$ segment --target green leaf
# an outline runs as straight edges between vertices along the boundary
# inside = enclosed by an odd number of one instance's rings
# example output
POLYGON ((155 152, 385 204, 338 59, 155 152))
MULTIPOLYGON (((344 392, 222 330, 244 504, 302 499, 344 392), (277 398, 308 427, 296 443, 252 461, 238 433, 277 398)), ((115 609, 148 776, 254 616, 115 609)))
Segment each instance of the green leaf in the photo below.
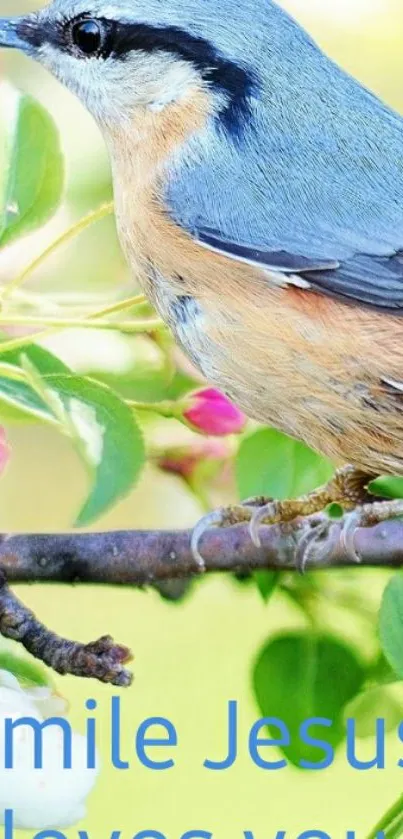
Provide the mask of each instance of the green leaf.
POLYGON ((256 495, 266 495, 279 499, 295 497, 306 493, 327 482, 333 473, 333 467, 328 461, 301 443, 273 429, 263 428, 244 438, 240 446, 236 462, 236 472, 239 494, 242 499, 256 495))
POLYGON ((32 344, 22 350, 9 351, 0 355, 0 415, 3 421, 14 422, 40 420, 55 423, 54 415, 41 397, 35 391, 26 380, 26 375, 21 367, 21 358, 26 357, 41 374, 60 373, 64 374, 70 372, 68 367, 49 351, 37 345, 32 344), (1 375, 7 371, 9 366, 8 375, 1 375))
MULTIPOLYGON (((81 458, 90 470, 93 481, 92 490, 77 520, 77 526, 88 525, 129 492, 136 482, 145 460, 145 449, 141 431, 130 408, 107 386, 86 378, 70 374, 64 364, 50 353, 37 346, 31 346, 21 356, 23 369, 4 361, 0 362, 0 401, 17 408, 21 411, 46 421, 59 424, 61 428, 72 440, 81 458), (58 370, 61 372, 48 374, 48 370, 58 370)), ((14 362, 18 359, 12 354, 3 354, 14 362)))
POLYGON ((8 671, 14 675, 22 685, 27 686, 40 686, 38 687, 48 686, 50 682, 44 669, 34 662, 23 658, 8 651, 0 651, 0 670, 8 671))
POLYGON ((403 574, 399 573, 394 576, 387 585, 383 595, 379 616, 379 632, 382 649, 387 660, 394 671, 400 679, 403 679, 403 574))
MULTIPOLYGON (((277 717, 285 722, 290 733, 290 745, 281 748, 287 759, 299 768, 301 759, 318 762, 323 754, 317 748, 302 743, 299 736, 299 728, 302 722, 314 716, 325 717, 333 721, 332 727, 327 729, 325 739, 335 747, 341 743, 344 737, 343 712, 346 705, 362 688, 365 676, 365 670, 352 650, 341 641, 331 636, 321 635, 306 630, 282 635, 270 640, 259 654, 253 673, 253 685, 258 704, 263 716, 277 717)), ((311 726, 311 735, 323 740, 323 728, 311 726)), ((278 731, 273 727, 272 737, 278 736, 278 731)))
POLYGON ((193 581, 190 579, 169 579, 155 582, 151 586, 157 591, 158 591, 162 599, 173 604, 182 604, 189 595, 193 585, 193 581))
POLYGON ((401 685, 390 685, 373 687, 358 694, 345 709, 345 719, 351 718, 355 719, 357 736, 363 738, 374 737, 376 729, 376 721, 380 719, 384 720, 386 732, 397 730, 402 718, 402 690, 401 685))
POLYGON ((145 451, 142 433, 130 408, 111 390, 106 386, 88 378, 71 375, 49 375, 42 378, 43 393, 42 397, 73 441, 80 456, 89 469, 93 480, 91 492, 78 517, 76 526, 89 525, 129 492, 135 484, 145 461, 145 451))
POLYGON ((403 498, 403 478, 387 476, 380 476, 369 483, 368 488, 373 494, 388 498, 403 498))
MULTIPOLYGON (((301 443, 274 429, 262 428, 243 439, 240 445, 236 461, 236 475, 239 494, 241 499, 261 495, 280 499, 296 497, 311 491, 328 481, 333 472, 333 467, 328 461, 301 443)), ((272 572, 255 572, 254 577, 263 599, 268 600, 278 579, 277 574, 273 580, 272 572)))
POLYGON ((384 655, 381 651, 378 657, 373 663, 369 665, 367 673, 367 680, 373 687, 393 685, 400 681, 384 655))
POLYGON ((31 419, 54 422, 54 417, 43 402, 32 389, 29 385, 22 381, 18 381, 9 379, 0 375, 0 413, 3 419, 9 421, 20 421, 23 419, 31 419))
POLYGON ((270 599, 276 587, 278 581, 281 575, 278 571, 259 570, 252 573, 258 589, 264 602, 267 603, 270 599))
POLYGON ((50 374, 64 374, 71 373, 70 368, 66 365, 61 360, 48 350, 36 344, 30 344, 22 349, 10 350, 0 354, 0 362, 5 362, 21 368, 21 362, 24 357, 28 358, 35 368, 39 372, 43 375, 50 374))
POLYGON ((12 420, 21 418, 21 416, 26 416, 37 419, 54 423, 55 419, 53 414, 38 394, 35 392, 27 381, 25 373, 19 367, 0 361, 0 412, 4 418, 12 420), (7 409, 11 409, 10 414, 7 414, 7 409))
POLYGON ((39 227, 49 219, 58 207, 62 196, 64 177, 63 158, 57 129, 52 119, 45 109, 31 97, 21 93, 4 81, 0 85, 0 240, 2 246, 39 227))

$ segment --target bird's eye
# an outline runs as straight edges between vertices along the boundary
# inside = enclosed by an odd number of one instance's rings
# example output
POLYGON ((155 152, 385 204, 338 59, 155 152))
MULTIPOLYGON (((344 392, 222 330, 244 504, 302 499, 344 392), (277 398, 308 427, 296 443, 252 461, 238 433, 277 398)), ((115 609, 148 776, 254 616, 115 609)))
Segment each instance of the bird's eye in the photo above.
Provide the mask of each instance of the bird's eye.
POLYGON ((74 44, 81 52, 87 56, 95 55, 99 55, 103 47, 104 35, 102 23, 94 19, 84 19, 74 23, 71 30, 71 36, 74 44))

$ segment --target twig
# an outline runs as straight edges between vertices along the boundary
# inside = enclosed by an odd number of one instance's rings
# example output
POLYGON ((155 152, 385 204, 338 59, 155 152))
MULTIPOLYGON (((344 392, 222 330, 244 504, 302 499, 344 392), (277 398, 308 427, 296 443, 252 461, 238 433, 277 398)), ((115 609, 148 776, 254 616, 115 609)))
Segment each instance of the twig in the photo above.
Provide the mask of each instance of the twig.
MULTIPOLYGON (((92 583, 141 587, 166 580, 185 578, 201 572, 190 551, 190 531, 119 531, 98 533, 0 535, 0 633, 21 642, 28 651, 58 672, 90 677, 122 686, 130 683, 132 676, 122 667, 131 654, 125 647, 115 645, 108 636, 87 645, 65 640, 43 626, 9 589, 5 577, 10 582, 41 582, 92 583)), ((261 528, 261 548, 254 547, 247 527, 239 526, 222 529, 212 529, 206 533, 200 546, 207 572, 246 572, 259 569, 296 570, 298 557, 314 525, 325 522, 324 515, 294 521, 291 525, 261 528)), ((356 529, 355 546, 363 567, 403 567, 403 520, 392 520, 373 527, 356 529)), ((342 521, 332 522, 321 540, 310 544, 308 562, 309 570, 356 565, 352 558, 343 551, 340 535, 342 521)))
POLYGON ((119 686, 128 686, 132 680, 132 675, 122 667, 131 657, 130 651, 125 647, 114 644, 113 639, 106 636, 86 645, 64 639, 46 628, 35 616, 14 594, 8 587, 5 574, 0 572, 0 633, 5 637, 21 643, 27 651, 60 674, 70 674, 83 677, 88 677, 119 686))

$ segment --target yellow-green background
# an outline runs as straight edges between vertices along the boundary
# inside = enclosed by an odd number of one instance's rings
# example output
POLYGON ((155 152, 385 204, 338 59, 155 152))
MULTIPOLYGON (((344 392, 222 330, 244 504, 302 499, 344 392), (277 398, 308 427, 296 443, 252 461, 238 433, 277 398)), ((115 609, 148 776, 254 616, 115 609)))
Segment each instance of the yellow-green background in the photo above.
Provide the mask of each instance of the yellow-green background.
MULTIPOLYGON (((162 601, 158 594, 119 589, 24 586, 18 592, 43 619, 59 633, 88 640, 108 631, 134 649, 136 678, 132 688, 123 694, 124 729, 122 735, 133 765, 127 773, 114 770, 109 766, 108 735, 109 688, 70 678, 56 679, 58 689, 69 699, 74 726, 83 728, 85 699, 92 694, 99 703, 100 743, 104 766, 82 827, 95 839, 109 838, 112 829, 120 829, 126 838, 145 828, 159 829, 170 839, 177 839, 191 827, 208 829, 222 839, 242 837, 242 830, 253 830, 257 839, 269 839, 277 829, 286 829, 292 837, 308 827, 320 827, 336 838, 353 828, 362 837, 392 800, 401 792, 402 772, 395 765, 403 750, 395 735, 388 738, 387 771, 356 772, 347 766, 341 751, 332 770, 305 774, 292 768, 268 774, 252 765, 247 755, 247 732, 258 714, 250 686, 250 667, 260 645, 276 626, 294 625, 301 619, 278 597, 266 608, 253 587, 241 588, 229 580, 212 578, 197 586, 191 597, 178 607, 162 601), (133 745, 135 729, 144 717, 155 714, 169 717, 176 725, 179 736, 175 770, 154 773, 141 767, 136 760, 133 745), (224 773, 209 773, 201 767, 204 758, 222 751, 226 702, 237 698, 240 709, 240 744, 238 764, 224 773)), ((7 473, 0 483, 0 530, 60 530, 69 528, 85 491, 86 478, 68 442, 46 427, 24 426, 9 432, 14 453, 7 473)), ((398 109, 403 110, 403 10, 401 0, 387 0, 359 5, 335 0, 288 0, 291 6, 331 55, 398 109)), ((68 165, 67 202, 46 231, 11 249, 0 263, 1 278, 6 279, 60 229, 110 194, 108 164, 99 133, 81 106, 42 70, 23 57, 1 57, 2 72, 41 99, 50 108, 60 126, 68 165)), ((129 281, 109 220, 52 260, 32 286, 51 290, 110 291, 129 281)), ((132 496, 101 521, 100 527, 177 527, 191 525, 202 512, 197 502, 177 478, 149 470, 132 496)), ((52 345, 70 359, 73 346, 85 355, 93 345, 87 332, 84 342, 79 335, 61 338, 52 345)), ((380 594, 386 577, 375 573, 362 573, 359 584, 376 599, 380 594)), ((1 0, 1 14, 15 14, 31 8, 33 4, 1 0)), ((372 756, 373 742, 361 741, 361 756, 372 756)), ((356 631, 345 613, 346 631, 356 631)), ((104 354, 115 352, 104 338, 104 354)), ((78 829, 72 827, 66 834, 75 838, 78 829)))

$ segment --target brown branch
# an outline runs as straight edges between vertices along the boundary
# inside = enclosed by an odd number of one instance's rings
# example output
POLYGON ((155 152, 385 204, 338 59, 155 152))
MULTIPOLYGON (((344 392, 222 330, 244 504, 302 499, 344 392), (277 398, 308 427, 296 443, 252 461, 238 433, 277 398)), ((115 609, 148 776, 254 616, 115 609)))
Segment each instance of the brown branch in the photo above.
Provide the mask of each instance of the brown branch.
MULTIPOLYGON (((0 535, 0 633, 19 641, 32 653, 58 672, 92 677, 119 685, 130 684, 131 676, 123 667, 129 656, 127 648, 113 644, 108 636, 88 645, 65 640, 44 627, 8 588, 5 578, 10 582, 73 582, 141 586, 201 574, 190 550, 190 531, 120 531, 99 533, 0 535)), ((261 548, 252 544, 247 526, 211 530, 205 534, 200 546, 207 572, 247 572, 259 569, 297 570, 314 525, 326 520, 324 516, 315 516, 284 526, 262 527, 261 532, 261 548)), ((399 567, 403 565, 403 520, 393 520, 370 528, 358 528, 355 535, 355 547, 364 567, 399 567)), ((344 552, 340 538, 342 522, 333 522, 319 541, 310 543, 304 557, 310 570, 353 565, 352 557, 344 552)))
MULTIPOLYGON (((127 531, 93 533, 39 534, 0 536, 0 567, 5 573, 9 582, 69 582, 129 585, 140 587, 161 581, 186 577, 201 573, 190 552, 190 531, 127 531)), ((261 548, 252 545, 247 526, 237 526, 224 529, 212 529, 205 534, 200 545, 207 572, 241 572, 261 569, 295 570, 299 546, 315 523, 325 518, 317 516, 306 519, 301 519, 286 528, 279 525, 261 528, 261 548)), ((383 567, 403 566, 403 520, 392 520, 370 528, 357 528, 355 544, 362 566, 383 567)), ((308 570, 317 570, 355 564, 350 556, 343 552, 340 541, 341 521, 331 523, 328 534, 309 553, 308 570)))
POLYGON ((119 686, 128 686, 132 680, 131 674, 122 665, 131 659, 131 654, 127 648, 115 644, 109 636, 105 636, 92 643, 85 645, 62 638, 45 627, 25 605, 21 603, 8 586, 4 573, 0 571, 0 633, 5 637, 21 643, 27 651, 60 674, 72 674, 77 676, 93 678, 119 686))

